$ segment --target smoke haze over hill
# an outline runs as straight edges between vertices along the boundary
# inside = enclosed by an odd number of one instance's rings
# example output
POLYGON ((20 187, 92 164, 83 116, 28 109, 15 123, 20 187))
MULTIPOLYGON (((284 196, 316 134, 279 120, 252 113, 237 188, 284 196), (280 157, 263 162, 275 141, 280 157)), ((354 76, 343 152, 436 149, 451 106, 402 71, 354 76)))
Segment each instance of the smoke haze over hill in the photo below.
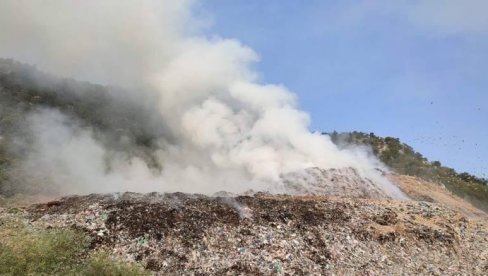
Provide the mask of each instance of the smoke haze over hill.
MULTIPOLYGON (((22 125, 30 135, 11 138, 22 157, 19 169, 30 184, 49 183, 49 189, 63 193, 109 192, 127 190, 143 192, 158 191, 175 191, 209 193, 220 191, 240 192, 251 189, 286 192, 280 176, 314 167, 326 169, 352 167, 361 175, 377 182, 392 196, 401 198, 402 193, 375 170, 383 165, 361 148, 338 149, 327 136, 309 132, 310 117, 298 108, 294 94, 282 86, 263 83, 253 66, 259 55, 236 40, 204 36, 199 33, 205 22, 191 14, 196 1, 146 1, 142 3, 131 1, 27 1, 9 0, 0 2, 0 55, 33 64, 54 74, 123 88, 96 87, 45 75, 37 77, 40 73, 24 72, 41 97, 48 95, 60 103, 56 105, 41 104, 22 110, 27 112, 22 125), (91 121, 77 113, 77 108, 64 110, 66 102, 84 106, 95 118, 91 121), (90 92, 97 89, 106 91, 106 99, 101 102, 90 92), (98 125, 92 125, 93 120, 100 120, 98 125)), ((8 66, 2 69, 5 76, 10 76, 13 71, 8 66)), ((3 86, 4 96, 15 91, 3 86)))

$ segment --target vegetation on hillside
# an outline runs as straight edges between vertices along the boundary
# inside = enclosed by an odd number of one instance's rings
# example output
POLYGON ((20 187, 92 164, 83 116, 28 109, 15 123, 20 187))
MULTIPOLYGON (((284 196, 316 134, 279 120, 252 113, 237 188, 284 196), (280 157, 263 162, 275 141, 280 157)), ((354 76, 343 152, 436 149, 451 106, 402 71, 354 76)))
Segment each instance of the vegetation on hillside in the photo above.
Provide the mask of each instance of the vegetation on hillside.
POLYGON ((128 92, 119 88, 104 86, 57 77, 40 71, 34 66, 25 64, 9 59, 0 59, 0 195, 10 196, 20 193, 37 193, 40 186, 27 185, 22 179, 22 174, 18 172, 18 165, 28 152, 33 150, 31 141, 32 135, 27 119, 29 115, 46 108, 60 111, 69 118, 71 124, 90 130, 97 139, 108 149, 114 152, 123 152, 144 160, 151 168, 160 169, 160 166, 152 154, 155 140, 163 135, 164 129, 163 120, 154 117, 157 112, 152 112, 153 104, 149 98, 147 102, 131 99, 128 92), (114 93, 126 95, 128 97, 114 97, 114 93))
MULTIPOLYGON (((18 62, 13 60, 0 58, 0 107, 5 110, 0 110, 0 129, 10 127, 19 126, 18 122, 25 113, 43 107, 55 108, 76 119, 81 125, 93 127, 94 129, 115 135, 124 135, 135 140, 138 145, 150 146, 154 137, 161 134, 163 130, 160 118, 154 118, 152 99, 147 99, 147 103, 139 99, 135 101, 129 92, 120 88, 99 85, 58 77, 39 71, 36 67, 18 62), (115 93, 125 97, 114 97, 115 93)), ((146 95, 141 92, 141 98, 146 95)))
POLYGON ((469 201, 478 208, 488 212, 488 180, 474 176, 466 172, 458 173, 454 169, 443 166, 439 161, 430 161, 421 154, 417 152, 410 146, 401 142, 398 138, 388 137, 383 138, 377 136, 373 133, 354 132, 348 133, 340 133, 335 132, 328 134, 334 142, 340 146, 349 145, 365 145, 371 147, 373 154, 394 171, 401 174, 416 176, 422 179, 442 184, 453 193, 469 201))

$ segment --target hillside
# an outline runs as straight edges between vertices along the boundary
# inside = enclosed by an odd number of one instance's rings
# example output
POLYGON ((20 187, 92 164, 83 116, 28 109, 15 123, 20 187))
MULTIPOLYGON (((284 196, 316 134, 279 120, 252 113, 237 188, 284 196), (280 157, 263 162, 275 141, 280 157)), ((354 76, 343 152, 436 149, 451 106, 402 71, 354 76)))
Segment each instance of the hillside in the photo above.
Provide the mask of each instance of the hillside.
MULTIPOLYGON (((223 191, 213 195, 174 193, 113 193, 57 198, 57 190, 49 190, 49 179, 40 178, 33 181, 17 166, 27 153, 38 150, 32 144, 33 134, 26 114, 49 108, 63 113, 69 120, 60 122, 66 125, 77 125, 89 131, 106 149, 109 156, 123 153, 126 158, 138 157, 156 171, 161 171, 162 166, 154 155, 158 146, 158 138, 166 131, 149 102, 133 101, 128 97, 114 97, 114 93, 126 93, 122 89, 59 78, 40 72, 34 67, 9 60, 0 60, 0 235, 0 275, 49 274, 104 275, 182 275, 291 274, 308 275, 312 274, 367 275, 389 274, 484 275, 488 270, 488 232, 486 216, 488 195, 486 180, 459 173, 436 162, 430 162, 397 139, 354 132, 350 134, 331 133, 332 140, 340 146, 367 145, 392 171, 376 170, 386 184, 351 167, 324 169, 313 167, 300 171, 280 175, 286 195, 250 191, 240 194, 223 191)), ((103 164, 103 173, 111 170, 108 162, 103 164)), ((55 163, 61 167, 67 164, 55 163)))
MULTIPOLYGON (((113 152, 124 152, 131 156, 137 156, 156 169, 162 167, 153 156, 152 149, 158 137, 164 132, 165 127, 152 111, 153 106, 139 101, 131 101, 130 97, 113 97, 117 93, 128 93, 119 88, 102 86, 73 80, 60 78, 44 73, 29 65, 6 59, 0 59, 0 193, 6 196, 18 193, 35 193, 39 191, 39 187, 17 185, 24 181, 17 171, 17 161, 23 157, 27 151, 31 150, 30 145, 31 134, 26 125, 26 113, 47 107, 59 110, 71 118, 73 122, 90 128, 101 142, 113 152)), ((360 132, 342 133, 333 132, 329 134, 333 141, 340 146, 357 145, 365 145, 370 147, 375 155, 395 172, 404 175, 416 176, 424 180, 444 185, 448 190, 483 210, 488 212, 488 181, 465 173, 458 173, 454 169, 443 166, 437 161, 431 162, 413 149, 396 138, 388 137, 384 138, 360 132)))
POLYGON ((75 124, 92 131, 94 136, 107 148, 114 152, 123 152, 141 158, 149 165, 155 168, 161 166, 155 160, 151 153, 155 138, 164 131, 164 126, 152 110, 153 106, 142 101, 132 101, 127 92, 120 88, 104 86, 57 77, 40 71, 36 67, 9 59, 0 59, 0 194, 9 196, 18 193, 38 193, 40 185, 18 185, 26 180, 18 173, 18 161, 26 156, 27 152, 34 150, 31 145, 33 138, 27 117, 33 112, 39 112, 47 108, 61 112, 71 122, 63 122, 67 124, 75 124), (123 95, 127 94, 127 98, 113 95, 123 95))
POLYGON ((379 137, 372 133, 369 134, 360 132, 342 133, 333 132, 328 134, 335 143, 341 146, 354 145, 362 145, 370 147, 374 155, 395 172, 400 174, 419 177, 424 180, 437 183, 444 186, 450 191, 456 195, 468 201, 478 208, 488 212, 488 180, 476 177, 467 173, 458 173, 453 169, 448 167, 442 166, 439 161, 430 161, 421 154, 408 145, 401 142, 398 138, 386 137, 379 137))
MULTIPOLYGON (((30 150, 31 134, 25 124, 25 113, 47 107, 56 109, 66 114, 74 121, 93 130, 95 136, 108 148, 114 152, 124 152, 131 156, 137 156, 156 169, 162 167, 154 157, 152 149, 156 142, 156 138, 165 132, 165 127, 152 111, 153 106, 136 101, 131 101, 130 97, 113 97, 115 93, 127 93, 119 88, 102 86, 73 80, 60 78, 44 73, 29 65, 6 59, 0 59, 0 193, 6 196, 22 193, 35 193, 39 191, 38 187, 16 185, 23 181, 17 171, 17 160, 30 150), (130 143, 122 141, 119 137, 125 137, 130 143)), ((488 187, 486 179, 481 179, 465 173, 458 173, 453 169, 443 166, 437 161, 431 162, 406 144, 401 143, 399 139, 390 137, 382 138, 372 134, 357 132, 339 134, 335 132, 329 134, 334 142, 340 146, 355 145, 365 145, 371 147, 374 154, 395 172, 404 175, 416 176, 424 180, 444 185, 448 190, 483 210, 488 212, 488 187)))

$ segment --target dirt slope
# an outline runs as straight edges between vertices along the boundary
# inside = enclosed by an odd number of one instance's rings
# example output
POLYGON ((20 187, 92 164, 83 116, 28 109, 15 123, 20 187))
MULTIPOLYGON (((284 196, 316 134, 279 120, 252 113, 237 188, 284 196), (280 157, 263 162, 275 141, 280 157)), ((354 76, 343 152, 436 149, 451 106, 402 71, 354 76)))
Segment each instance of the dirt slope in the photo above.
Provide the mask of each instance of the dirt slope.
POLYGON ((438 184, 422 180, 417 177, 394 174, 389 175, 389 179, 401 189, 406 194, 413 200, 432 202, 440 204, 457 211, 469 217, 487 217, 486 213, 478 209, 467 201, 453 194, 443 186, 438 184))

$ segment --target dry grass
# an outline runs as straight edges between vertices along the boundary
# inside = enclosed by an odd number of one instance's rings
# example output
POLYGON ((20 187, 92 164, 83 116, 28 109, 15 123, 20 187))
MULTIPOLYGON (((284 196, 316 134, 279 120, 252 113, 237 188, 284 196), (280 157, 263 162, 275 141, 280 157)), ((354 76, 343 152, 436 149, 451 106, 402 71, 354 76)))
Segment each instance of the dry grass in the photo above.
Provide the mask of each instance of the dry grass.
POLYGON ((92 254, 89 250, 90 238, 79 231, 68 229, 42 229, 33 227, 18 215, 13 213, 16 209, 9 209, 10 213, 4 211, 0 219, 0 259, 0 275, 144 275, 148 274, 141 267, 112 259, 108 254, 101 252, 92 254))

